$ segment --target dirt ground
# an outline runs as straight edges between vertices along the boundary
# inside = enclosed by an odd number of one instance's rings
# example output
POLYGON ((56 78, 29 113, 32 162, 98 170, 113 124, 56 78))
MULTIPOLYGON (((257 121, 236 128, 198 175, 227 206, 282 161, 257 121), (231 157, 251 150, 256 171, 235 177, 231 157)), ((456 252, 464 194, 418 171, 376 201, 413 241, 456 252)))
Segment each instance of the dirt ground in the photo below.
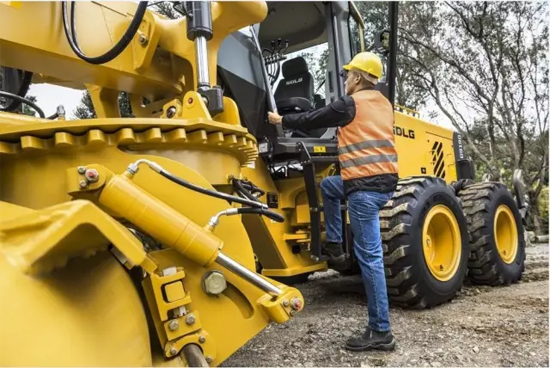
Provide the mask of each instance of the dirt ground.
POLYGON ((361 279, 357 277, 344 277, 333 271, 311 275, 309 283, 298 285, 306 300, 306 309, 285 325, 271 325, 226 361, 222 366, 362 366, 549 366, 548 263, 548 244, 538 244, 527 248, 526 272, 520 283, 506 287, 465 286, 458 297, 451 302, 430 310, 411 311, 393 307, 390 311, 393 332, 397 340, 396 350, 390 353, 378 352, 350 353, 343 349, 344 341, 354 334, 361 333, 366 321, 366 302, 361 279))

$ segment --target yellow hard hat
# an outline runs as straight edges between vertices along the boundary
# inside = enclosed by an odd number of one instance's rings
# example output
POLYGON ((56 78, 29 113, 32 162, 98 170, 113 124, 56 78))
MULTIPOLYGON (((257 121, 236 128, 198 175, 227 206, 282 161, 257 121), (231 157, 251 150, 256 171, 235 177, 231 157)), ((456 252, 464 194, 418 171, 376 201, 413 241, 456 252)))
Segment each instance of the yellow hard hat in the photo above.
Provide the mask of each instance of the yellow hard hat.
POLYGON ((353 58, 349 64, 342 66, 346 70, 357 69, 367 73, 379 79, 381 78, 383 72, 383 68, 381 60, 377 55, 371 52, 360 52, 353 58))

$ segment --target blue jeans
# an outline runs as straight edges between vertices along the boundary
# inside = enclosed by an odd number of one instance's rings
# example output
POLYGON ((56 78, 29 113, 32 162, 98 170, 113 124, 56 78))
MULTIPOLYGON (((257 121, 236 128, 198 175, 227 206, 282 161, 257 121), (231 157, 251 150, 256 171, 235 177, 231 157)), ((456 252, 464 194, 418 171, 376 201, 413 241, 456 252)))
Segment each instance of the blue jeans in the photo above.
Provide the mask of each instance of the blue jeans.
MULTIPOLYGON (((368 314, 369 320, 368 325, 371 330, 382 332, 390 331, 389 309, 383 260, 383 255, 379 219, 379 211, 390 199, 394 193, 382 193, 367 191, 358 191, 350 193, 347 197, 349 215, 354 238, 354 249, 361 271, 368 302, 368 314)), ((321 188, 325 218, 326 238, 327 242, 342 243, 342 224, 340 206, 342 200, 346 199, 341 176, 330 176, 321 181, 321 188)))

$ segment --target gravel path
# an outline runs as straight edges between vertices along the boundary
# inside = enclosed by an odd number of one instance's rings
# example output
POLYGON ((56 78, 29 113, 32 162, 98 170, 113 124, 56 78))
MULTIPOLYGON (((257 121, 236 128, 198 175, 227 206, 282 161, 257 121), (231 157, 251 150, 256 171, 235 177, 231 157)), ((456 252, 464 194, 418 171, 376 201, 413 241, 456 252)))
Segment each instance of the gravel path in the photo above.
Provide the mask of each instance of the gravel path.
POLYGON ((352 353, 343 350, 343 344, 347 338, 362 331, 366 320, 366 303, 361 279, 357 277, 344 277, 333 271, 312 275, 309 282, 298 286, 307 301, 305 310, 285 325, 271 325, 226 361, 223 366, 429 366, 549 366, 548 305, 548 244, 539 244, 527 248, 526 272, 521 283, 506 287, 487 287, 466 285, 458 297, 451 302, 430 310, 415 311, 391 308, 390 312, 393 331, 397 339, 397 349, 391 353, 376 352, 352 353))

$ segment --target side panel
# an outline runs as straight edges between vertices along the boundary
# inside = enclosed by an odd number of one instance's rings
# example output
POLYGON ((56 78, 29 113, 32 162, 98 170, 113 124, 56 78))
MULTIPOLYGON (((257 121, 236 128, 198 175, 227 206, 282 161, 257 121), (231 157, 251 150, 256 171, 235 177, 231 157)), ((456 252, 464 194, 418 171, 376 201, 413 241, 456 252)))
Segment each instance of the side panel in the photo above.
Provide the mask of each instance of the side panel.
POLYGON ((428 175, 441 177, 448 183, 457 180, 455 152, 455 143, 453 140, 453 131, 424 121, 410 115, 395 111, 395 117, 394 130, 396 146, 398 153, 399 176, 404 177, 418 175, 428 175))

